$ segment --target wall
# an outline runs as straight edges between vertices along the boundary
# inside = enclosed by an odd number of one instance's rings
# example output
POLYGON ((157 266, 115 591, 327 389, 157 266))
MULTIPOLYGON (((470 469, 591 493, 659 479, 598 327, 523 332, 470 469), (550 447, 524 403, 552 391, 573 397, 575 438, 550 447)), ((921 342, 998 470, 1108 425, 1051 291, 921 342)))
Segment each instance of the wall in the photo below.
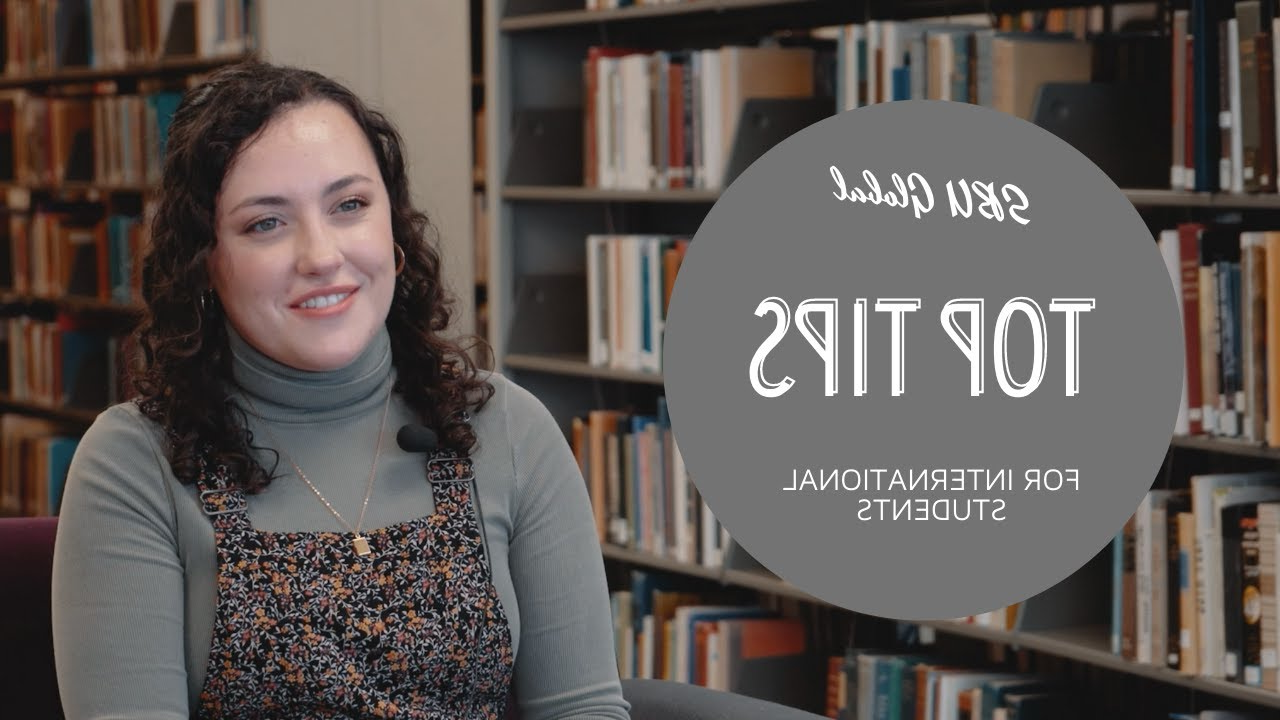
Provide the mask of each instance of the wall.
POLYGON ((474 333, 474 263, 472 217, 470 46, 468 4, 454 0, 378 0, 355 3, 350 0, 269 0, 259 3, 262 54, 267 60, 310 68, 340 80, 392 119, 405 139, 409 174, 416 204, 431 217, 437 227, 444 260, 445 283, 458 300, 452 326, 454 335, 474 333))

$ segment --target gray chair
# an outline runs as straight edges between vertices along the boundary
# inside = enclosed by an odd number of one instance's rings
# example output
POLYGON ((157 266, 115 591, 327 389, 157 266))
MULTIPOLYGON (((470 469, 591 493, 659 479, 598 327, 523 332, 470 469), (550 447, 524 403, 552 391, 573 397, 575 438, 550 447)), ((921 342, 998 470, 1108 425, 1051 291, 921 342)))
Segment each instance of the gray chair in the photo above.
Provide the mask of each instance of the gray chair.
POLYGON ((624 696, 632 705, 631 720, 825 720, 824 717, 785 706, 741 695, 708 689, 700 686, 663 680, 625 679, 621 681, 624 696))
MULTIPOLYGON (((643 679, 621 679, 622 694, 631 705, 631 720, 826 720, 824 717, 790 707, 737 694, 708 689, 701 686, 665 680, 643 679)), ((512 693, 509 697, 505 720, 521 720, 512 693)))

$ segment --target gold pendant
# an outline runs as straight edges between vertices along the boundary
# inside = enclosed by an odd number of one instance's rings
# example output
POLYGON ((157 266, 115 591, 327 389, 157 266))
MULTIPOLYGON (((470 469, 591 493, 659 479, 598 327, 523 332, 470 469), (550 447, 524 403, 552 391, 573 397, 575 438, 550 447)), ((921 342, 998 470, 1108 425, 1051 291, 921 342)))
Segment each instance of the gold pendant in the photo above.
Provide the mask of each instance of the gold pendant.
POLYGON ((358 555, 363 557, 372 553, 369 545, 367 539, 362 536, 357 535, 354 539, 353 544, 358 555))

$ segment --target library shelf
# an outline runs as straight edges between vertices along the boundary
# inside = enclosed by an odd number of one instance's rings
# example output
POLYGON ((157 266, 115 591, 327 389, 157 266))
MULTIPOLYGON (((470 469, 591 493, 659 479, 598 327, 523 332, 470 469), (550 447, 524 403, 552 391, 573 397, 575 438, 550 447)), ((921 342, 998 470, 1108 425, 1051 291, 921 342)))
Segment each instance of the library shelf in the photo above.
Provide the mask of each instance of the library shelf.
POLYGON ((719 198, 719 192, 715 190, 689 189, 649 190, 629 190, 566 186, 508 186, 502 189, 502 197, 507 200, 520 201, 621 202, 684 203, 713 203, 719 198))
POLYGON ((581 9, 531 13, 506 17, 499 22, 499 29, 506 32, 568 27, 612 22, 669 17, 684 15, 714 13, 728 11, 784 7, 790 5, 815 5, 814 0, 687 0, 687 2, 658 5, 637 5, 624 8, 603 10, 591 10, 581 9))
MULTIPOLYGON (((511 201, 542 202, 597 202, 714 204, 718 199, 721 191, 706 189, 611 189, 588 187, 529 185, 513 185, 502 188, 502 198, 511 201)), ((1221 208, 1280 209, 1280 194, 1249 194, 1196 192, 1158 189, 1129 188, 1121 190, 1136 207, 1221 208)))
POLYGON ((646 384, 662 385, 664 381, 662 375, 649 372, 623 370, 589 365, 585 356, 568 354, 544 355, 511 353, 504 358, 504 365, 509 368, 554 374, 646 384))
POLYGON ((682 575, 720 581, 724 579, 724 571, 720 568, 715 568, 672 560, 661 556, 607 543, 602 545, 602 553, 605 558, 647 567, 653 569, 666 571, 682 575))
MULTIPOLYGON (((584 10, 580 0, 486 0, 486 197, 489 210, 491 316, 489 334, 497 364, 549 404, 559 419, 583 407, 631 407, 649 401, 649 389, 663 384, 661 373, 638 373, 590 366, 576 332, 535 347, 528 342, 509 343, 514 326, 555 329, 565 321, 557 303, 531 303, 518 288, 527 277, 584 276, 582 237, 592 233, 667 233, 692 237, 702 216, 720 197, 722 189, 615 189, 584 186, 575 145, 580 137, 582 61, 588 46, 695 48, 751 42, 776 30, 805 30, 833 25, 984 11, 981 3, 928 0, 861 4, 838 0, 691 0, 607 10, 584 10), (544 149, 511 128, 528 130, 531 120, 545 120, 544 149), (604 389, 618 397, 602 399, 604 389)), ((1267 708, 1280 708, 1280 693, 1135 662, 1111 652, 1111 630, 1102 614, 1080 624, 1065 615, 1048 618, 1048 624, 1068 625, 1056 630, 1008 630, 950 620, 910 621, 945 635, 1067 659, 1106 673, 1108 680, 1083 683, 1087 689, 1125 675, 1161 686, 1175 704, 1204 705, 1195 695, 1229 698, 1267 708)), ((611 566, 646 568, 762 594, 833 607, 766 571, 738 566, 731 557, 725 566, 708 567, 604 543, 602 557, 611 566)), ((1123 187, 1119 189, 1138 211, 1153 218, 1186 210, 1209 216, 1217 210, 1268 213, 1280 210, 1280 194, 1203 193, 1155 187, 1123 187)), ((1280 450, 1220 437, 1171 437, 1171 450, 1220 455, 1219 461, 1246 458, 1280 461, 1280 450)), ((1002 10, 1050 7, 1046 0, 999 1, 1002 10)), ((1051 7, 1081 5, 1067 0, 1051 7)), ((1027 614, 1028 628, 1037 620, 1027 614)))
POLYGON ((1135 206, 1184 208, 1189 207, 1235 209, 1280 209, 1280 194, 1213 193, 1154 189, 1124 189, 1125 194, 1135 206))
POLYGON ((1174 436, 1171 441, 1171 445, 1175 447, 1239 456, 1259 458, 1280 461, 1280 448, 1266 446, 1258 443, 1237 439, 1233 439, 1200 435, 1201 436, 1174 436))
POLYGON ((101 411, 75 408, 61 408, 26 400, 17 399, 7 395, 0 395, 0 411, 12 412, 85 426, 92 424, 101 411))
POLYGON ((106 80, 113 80, 205 71, 256 57, 251 54, 225 55, 202 57, 172 57, 149 63, 140 63, 114 68, 69 67, 54 72, 28 75, 0 75, 0 88, 4 89, 106 80))
POLYGON ((1132 661, 1110 652, 1110 628, 1103 626, 1092 626, 1033 632, 1010 631, 947 620, 918 623, 943 632, 1006 645, 1017 648, 1037 651, 1107 669, 1147 678, 1163 683, 1274 708, 1280 708, 1280 693, 1257 687, 1240 684, 1219 679, 1184 674, 1166 667, 1132 661))
POLYGON ((13 190, 35 192, 56 193, 60 192, 97 193, 109 194, 114 193, 142 194, 150 192, 156 189, 156 185, 141 183, 119 184, 98 183, 89 181, 70 181, 52 184, 46 183, 23 183, 11 181, 0 181, 0 192, 8 192, 13 190))
MULTIPOLYGON (((952 620, 911 620, 910 622, 948 634, 1011 647, 1040 652, 1181 687, 1280 709, 1280 693, 1218 679, 1184 674, 1168 668, 1132 661, 1110 651, 1110 628, 1105 626, 1085 626, 1032 632, 1002 629, 952 620)), ((693 577, 717 580, 726 585, 831 606, 827 602, 817 599, 783 580, 760 571, 711 568, 677 561, 652 554, 606 544, 601 549, 606 558, 693 577)))
POLYGON ((73 296, 49 297, 17 294, 9 292, 0 292, 0 306, 11 305, 39 305, 50 306, 74 312, 89 312, 128 316, 140 315, 143 311, 143 306, 135 304, 126 304, 104 301, 96 298, 73 296))

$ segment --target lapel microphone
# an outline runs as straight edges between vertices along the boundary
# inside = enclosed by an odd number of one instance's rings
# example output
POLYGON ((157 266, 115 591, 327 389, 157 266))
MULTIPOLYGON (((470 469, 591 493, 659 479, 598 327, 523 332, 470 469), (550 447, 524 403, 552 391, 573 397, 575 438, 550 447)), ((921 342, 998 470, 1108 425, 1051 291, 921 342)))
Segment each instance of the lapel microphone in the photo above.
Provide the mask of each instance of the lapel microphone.
POLYGON ((397 443, 402 450, 409 453, 425 453, 435 449, 438 445, 438 436, 436 432, 426 426, 418 424, 406 424, 399 429, 396 437, 397 443))

